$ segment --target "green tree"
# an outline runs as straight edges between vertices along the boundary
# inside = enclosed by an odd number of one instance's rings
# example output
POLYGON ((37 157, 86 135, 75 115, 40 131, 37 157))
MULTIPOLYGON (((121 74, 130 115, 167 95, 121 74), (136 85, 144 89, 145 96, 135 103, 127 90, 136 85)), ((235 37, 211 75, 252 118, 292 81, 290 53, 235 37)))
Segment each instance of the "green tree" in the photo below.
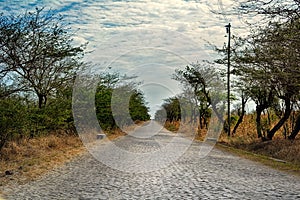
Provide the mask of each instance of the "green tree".
POLYGON ((133 94, 131 95, 129 103, 129 110, 131 118, 134 121, 138 120, 143 121, 145 121, 150 120, 149 109, 146 105, 146 102, 142 93, 136 90, 135 90, 133 94))
POLYGON ((209 116, 210 111, 209 108, 211 107, 220 121, 224 121, 222 113, 219 108, 221 102, 222 109, 224 98, 224 88, 221 86, 224 85, 220 76, 220 72, 216 70, 216 68, 202 64, 196 63, 186 67, 184 70, 176 70, 173 78, 178 81, 184 84, 188 84, 192 88, 196 98, 196 103, 198 107, 199 116, 201 120, 207 121, 209 116))
POLYGON ((131 81, 134 77, 121 76, 117 73, 108 74, 103 74, 99 76, 100 81, 97 87, 96 92, 95 100, 96 108, 96 114, 100 124, 101 128, 105 130, 110 130, 115 129, 119 126, 120 129, 124 126, 132 125, 136 120, 142 121, 146 121, 150 119, 149 110, 147 106, 142 92, 136 89, 137 83, 131 81))
POLYGON ((103 128, 105 130, 110 130, 114 128, 116 128, 116 124, 112 114, 111 106, 111 102, 112 94, 113 89, 102 85, 101 85, 97 87, 95 98, 96 110, 97 120, 98 118, 101 128, 103 128))
MULTIPOLYGON (((248 56, 243 56, 243 63, 252 65, 252 69, 259 68, 269 75, 266 76, 268 89, 273 91, 273 95, 285 104, 281 108, 283 114, 277 124, 269 130, 266 139, 272 139, 275 134, 287 121, 295 104, 299 101, 299 74, 300 42, 299 38, 300 22, 300 4, 299 0, 278 0, 274 1, 252 0, 245 0, 240 2, 239 6, 237 8, 238 12, 244 15, 252 14, 261 16, 261 21, 257 23, 252 27, 254 31, 245 39, 248 43, 242 47, 245 49, 242 52, 248 56), (251 47, 247 49, 249 42, 251 47)), ((299 131, 295 125, 295 128, 292 132, 290 139, 294 137, 299 131)))
POLYGON ((299 53, 300 47, 300 41, 298 37, 300 28, 299 18, 284 24, 274 23, 276 22, 271 23, 265 28, 251 34, 246 40, 242 40, 242 44, 239 50, 236 48, 233 60, 236 65, 235 68, 235 72, 248 88, 247 90, 252 99, 256 102, 258 136, 264 139, 272 139, 275 134, 286 122, 288 120, 293 108, 293 102, 295 103, 299 97, 300 85, 299 79, 300 67, 299 68, 300 57, 299 53), (278 99, 285 104, 281 107, 283 114, 279 121, 268 131, 266 137, 262 137, 260 130, 260 115, 262 111, 270 107, 276 108, 278 104, 276 99, 278 99))
POLYGON ((43 9, 37 9, 33 12, 27 11, 23 14, 16 15, 15 13, 8 16, 0 15, 0 69, 2 82, 11 82, 17 87, 9 91, 11 92, 20 90, 23 91, 30 91, 37 95, 38 103, 38 107, 41 108, 46 105, 49 97, 53 95, 65 84, 73 80, 76 70, 83 64, 80 61, 84 52, 84 45, 74 46, 72 39, 73 33, 68 25, 63 22, 63 18, 51 11, 47 12, 43 9))
POLYGON ((177 121, 181 120, 181 109, 179 99, 176 97, 173 98, 171 98, 165 99, 165 103, 162 106, 166 112, 167 117, 166 115, 167 120, 171 122, 176 121, 177 121))

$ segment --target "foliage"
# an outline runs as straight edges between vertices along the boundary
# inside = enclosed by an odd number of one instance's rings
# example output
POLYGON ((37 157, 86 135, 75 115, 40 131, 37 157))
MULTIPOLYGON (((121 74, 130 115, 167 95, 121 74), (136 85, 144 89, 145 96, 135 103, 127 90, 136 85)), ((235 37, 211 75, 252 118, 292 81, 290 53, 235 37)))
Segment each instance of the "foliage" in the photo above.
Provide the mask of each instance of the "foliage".
POLYGON ((273 0, 269 1, 259 0, 241 0, 239 6, 236 7, 237 12, 241 14, 246 15, 251 14, 251 16, 259 15, 262 16, 265 20, 263 21, 274 21, 290 19, 300 15, 300 4, 299 0, 273 0))
POLYGON ((205 63, 199 64, 201 63, 196 63, 186 67, 184 70, 176 70, 174 75, 174 79, 179 81, 183 84, 191 88, 194 93, 195 97, 195 103, 198 107, 199 116, 200 118, 200 122, 203 120, 205 124, 210 116, 210 106, 216 114, 219 120, 223 121, 222 111, 219 110, 222 109, 223 103, 225 98, 224 93, 224 88, 221 86, 224 85, 220 76, 220 72, 215 68, 210 66, 205 63))
MULTIPOLYGON (((249 24, 252 29, 249 35, 244 38, 233 36, 234 45, 232 45, 232 54, 231 61, 233 69, 232 73, 237 76, 237 85, 243 91, 243 95, 251 98, 256 103, 256 123, 257 135, 264 140, 271 140, 274 136, 287 122, 299 101, 300 89, 299 75, 300 73, 300 42, 299 38, 300 24, 299 11, 300 5, 298 0, 291 0, 287 1, 279 0, 270 1, 252 0, 246 0, 240 2, 238 9, 240 13, 245 15, 251 14, 257 16, 261 16, 261 21, 255 24, 249 24), (279 118, 275 124, 268 119, 262 121, 261 116, 266 111, 268 112, 272 110, 277 111, 279 118), (269 128, 264 128, 266 124, 269 128)), ((226 64, 226 59, 224 54, 224 58, 216 61, 218 63, 226 64)), ((217 51, 226 54, 226 49, 217 49, 217 51)), ((293 135, 298 131, 292 131, 293 135)))
POLYGON ((96 109, 96 114, 100 124, 100 127, 105 130, 109 130, 115 128, 116 126, 116 124, 112 114, 111 107, 112 88, 108 88, 104 86, 99 86, 96 91, 95 99, 96 109))
POLYGON ((241 47, 240 52, 235 54, 234 60, 236 64, 236 72, 240 79, 247 88, 248 94, 256 103, 257 117, 257 128, 258 136, 264 139, 271 139, 275 134, 284 124, 289 118, 293 108, 293 102, 296 103, 299 98, 300 84, 298 74, 300 74, 300 56, 299 52, 300 48, 299 32, 300 28, 300 23, 299 18, 297 18, 284 24, 276 23, 275 22, 271 23, 264 29, 252 33, 241 47), (266 109, 271 108, 278 109, 278 102, 282 102, 284 103, 281 109, 283 114, 281 118, 268 132, 266 137, 261 134, 260 115, 266 109))
POLYGON ((135 121, 145 121, 150 120, 149 109, 149 108, 145 106, 146 102, 143 95, 140 91, 134 90, 134 91, 131 97, 130 96, 129 107, 129 112, 132 120, 135 121))
POLYGON ((63 18, 51 11, 47 12, 43 9, 37 9, 32 12, 27 11, 22 14, 17 14, 13 13, 8 16, 0 15, 0 103, 1 105, 0 150, 8 140, 17 140, 21 138, 30 138, 62 130, 68 133, 74 133, 74 127, 71 107, 72 89, 72 84, 77 69, 83 66, 81 59, 84 53, 84 45, 74 47, 72 42, 73 33, 70 27, 63 22, 63 18))
POLYGON ((49 104, 47 107, 39 109, 33 102, 27 99, 16 96, 7 97, 7 98, 0 99, 0 115, 1 119, 0 124, 0 149, 4 146, 7 141, 12 140, 17 140, 23 138, 30 138, 38 136, 59 130, 63 130, 69 133, 74 133, 74 129, 72 113, 71 106, 71 90, 69 87, 67 90, 57 95, 57 98, 53 99, 49 99, 49 104))
POLYGON ((1 99, 0 100, 0 118, 1 116, 0 125, 0 149, 4 146, 7 141, 12 139, 18 136, 18 134, 23 134, 26 129, 27 125, 26 121, 27 117, 26 107, 23 103, 22 105, 22 100, 14 97, 9 98, 1 99))
POLYGON ((48 98, 53 95, 66 83, 73 80, 76 71, 81 65, 80 59, 83 55, 83 45, 75 47, 72 44, 72 38, 73 34, 66 24, 63 23, 63 18, 50 11, 46 12, 42 9, 37 9, 33 12, 27 11, 23 14, 18 15, 12 14, 9 16, 0 15, 0 69, 2 82, 9 83, 18 87, 9 91, 29 91, 35 93, 38 99, 38 107, 41 108, 46 105, 48 98))
MULTIPOLYGON (((65 132, 69 134, 75 132, 73 115, 72 114, 72 86, 77 70, 86 66, 82 61, 85 45, 74 46, 73 38, 74 33, 70 27, 63 21, 63 17, 58 15, 53 11, 47 11, 38 8, 32 12, 27 11, 22 14, 12 14, 8 16, 0 15, 0 131, 0 150, 8 140, 16 140, 22 138, 31 138, 36 137, 54 132, 65 132)), ((111 103, 113 92, 125 86, 129 89, 125 91, 132 95, 129 100, 130 119, 143 121, 151 119, 150 118, 142 92, 135 89, 136 83, 130 82, 134 77, 121 76, 116 73, 111 74, 105 74, 98 78, 99 82, 95 96, 91 96, 87 91, 82 91, 82 97, 86 95, 96 100, 96 114, 100 122, 101 127, 105 129, 112 129, 117 127, 114 118, 122 117, 124 116, 112 116, 111 103)), ((84 102, 85 98, 76 97, 75 99, 84 102)), ((129 119, 124 117, 125 125, 129 123, 129 119)), ((121 101, 116 103, 124 103, 121 95, 121 101)), ((119 105, 121 109, 124 106, 119 105)))
POLYGON ((149 109, 146 105, 146 102, 143 95, 141 91, 135 89, 135 84, 132 82, 127 83, 128 77, 127 76, 125 82, 122 78, 118 73, 111 74, 110 73, 101 75, 101 80, 96 90, 95 100, 96 108, 96 115, 102 129, 106 130, 110 130, 130 125, 135 121, 145 121, 150 120, 149 109))
POLYGON ((180 103, 179 99, 175 97, 176 98, 173 98, 165 99, 165 103, 162 105, 164 109, 166 112, 166 117, 167 121, 174 122, 172 121, 177 121, 181 120, 181 110, 180 103))

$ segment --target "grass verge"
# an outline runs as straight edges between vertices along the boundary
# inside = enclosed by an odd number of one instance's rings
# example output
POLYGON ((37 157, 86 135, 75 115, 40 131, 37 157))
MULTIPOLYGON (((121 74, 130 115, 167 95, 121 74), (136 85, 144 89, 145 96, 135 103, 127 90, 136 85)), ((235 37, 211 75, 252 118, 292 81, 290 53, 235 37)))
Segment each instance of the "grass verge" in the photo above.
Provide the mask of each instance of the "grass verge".
POLYGON ((261 163, 274 169, 286 172, 300 177, 300 164, 287 161, 279 159, 264 155, 260 154, 258 154, 245 150, 229 146, 223 143, 217 143, 216 147, 222 150, 224 150, 244 158, 257 162, 261 163))
POLYGON ((27 182, 35 179, 41 175, 59 166, 77 156, 85 152, 85 150, 78 136, 72 135, 49 135, 43 137, 31 139, 24 139, 17 142, 15 141, 10 142, 2 149, 0 159, 0 187, 5 186, 11 183, 23 184, 27 182))
MULTIPOLYGON (((0 195, 1 193, 1 188, 13 183, 18 184, 23 184, 35 180, 42 175, 54 169, 87 152, 87 151, 79 137, 76 135, 59 135, 51 134, 46 136, 30 139, 26 139, 8 142, 4 148, 0 151, 0 195)), ((127 135, 118 129, 107 134, 108 140, 113 140, 121 136, 127 135)))

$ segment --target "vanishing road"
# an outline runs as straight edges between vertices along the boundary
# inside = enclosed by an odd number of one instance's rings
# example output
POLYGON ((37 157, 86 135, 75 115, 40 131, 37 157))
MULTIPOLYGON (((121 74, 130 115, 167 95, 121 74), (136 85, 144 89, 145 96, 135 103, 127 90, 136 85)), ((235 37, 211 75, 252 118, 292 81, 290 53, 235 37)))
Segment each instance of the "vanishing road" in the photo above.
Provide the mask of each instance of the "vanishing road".
MULTIPOLYGON (((295 177, 269 168, 262 165, 230 154, 214 148, 206 157, 202 158, 199 155, 199 142, 193 142, 182 156, 166 167, 152 171, 147 170, 144 172, 140 171, 144 164, 139 165, 137 172, 111 168, 95 159, 91 154, 85 154, 68 163, 64 166, 51 172, 38 180, 29 183, 25 185, 18 185, 4 189, 6 199, 108 199, 244 199, 300 199, 300 181, 299 177, 295 177)), ((156 134, 148 137, 137 137, 133 135, 117 139, 113 144, 129 152, 136 153, 145 153, 158 150, 162 145, 161 141, 172 141, 171 138, 175 136, 164 130, 156 134)), ((102 144, 103 152, 107 151, 111 147, 102 144)), ((110 159, 118 160, 122 158, 115 157, 110 159)), ((159 158, 152 162, 160 162, 159 158)), ((104 153, 103 156, 110 156, 104 153)), ((133 170, 135 166, 131 166, 133 170)))

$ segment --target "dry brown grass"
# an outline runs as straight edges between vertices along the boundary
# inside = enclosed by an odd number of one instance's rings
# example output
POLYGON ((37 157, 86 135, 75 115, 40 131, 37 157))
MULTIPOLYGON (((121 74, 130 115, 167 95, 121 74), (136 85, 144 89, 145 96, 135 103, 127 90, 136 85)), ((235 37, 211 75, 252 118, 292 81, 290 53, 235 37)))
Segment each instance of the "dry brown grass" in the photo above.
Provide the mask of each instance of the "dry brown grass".
POLYGON ((206 129, 201 129, 197 131, 197 135, 195 136, 195 140, 200 141, 204 141, 205 137, 206 137, 207 131, 206 129))
POLYGON ((78 136, 62 135, 50 135, 42 137, 31 139, 24 139, 17 142, 15 141, 10 142, 2 149, 0 159, 0 186, 3 186, 11 182, 16 182, 21 184, 34 179, 48 171, 57 167, 68 161, 74 157, 85 152, 85 150, 78 136), (8 175, 5 173, 12 173, 12 175, 8 175))
POLYGON ((136 127, 136 126, 140 126, 144 124, 149 123, 150 122, 139 121, 135 121, 135 124, 130 126, 124 127, 123 130, 125 131, 123 131, 120 129, 115 129, 109 132, 105 132, 106 135, 109 140, 113 140, 120 137, 125 136, 127 135, 126 131, 127 132, 133 131, 136 127))
POLYGON ((278 160, 271 157, 259 154, 254 153, 246 150, 246 151, 241 149, 232 147, 218 143, 216 147, 230 152, 239 156, 253 161, 258 162, 265 165, 278 170, 293 174, 294 175, 300 176, 300 165, 295 164, 290 162, 287 162, 282 160, 278 160))
POLYGON ((296 165, 300 166, 300 139, 299 135, 294 141, 286 140, 281 132, 283 130, 279 130, 274 137, 272 141, 267 141, 263 142, 261 139, 257 138, 255 123, 254 119, 255 120, 253 115, 246 115, 244 122, 240 126, 235 136, 231 137, 227 137, 227 133, 223 133, 219 139, 219 142, 228 146, 248 151, 257 154, 274 158, 286 161, 296 165))
POLYGON ((116 129, 108 133, 106 133, 108 139, 111 140, 117 139, 119 137, 127 135, 126 134, 126 133, 119 129, 116 129))
POLYGON ((172 132, 177 132, 179 130, 180 126, 180 121, 175 121, 169 122, 171 121, 166 121, 164 125, 164 127, 168 130, 172 132))
POLYGON ((297 164, 300 166, 300 140, 298 139, 292 141, 284 139, 275 139, 271 141, 261 142, 262 141, 253 142, 247 145, 241 146, 239 148, 244 149, 255 153, 283 160, 297 164))
MULTIPOLYGON (((220 145, 221 144, 231 147, 237 151, 239 155, 252 155, 247 157, 248 158, 258 161, 270 166, 287 171, 292 171, 297 173, 295 174, 300 174, 300 135, 293 141, 285 139, 282 133, 283 130, 279 130, 275 135, 272 141, 267 141, 263 142, 260 138, 257 137, 255 122, 255 115, 246 115, 243 123, 239 127, 236 134, 228 138, 227 133, 222 133, 218 141, 220 145), (276 159, 279 159, 279 162, 276 162, 276 159)), ((188 131, 196 133, 194 140, 203 141, 208 131, 204 129, 200 130, 190 128, 188 131)), ((166 122, 165 127, 170 130, 178 130, 179 122, 175 123, 166 122)), ((182 127, 179 127, 179 131, 181 132, 182 127)))
MULTIPOLYGON (((64 164, 74 158, 87 152, 79 137, 76 135, 50 134, 50 135, 37 138, 8 142, 4 148, 0 151, 0 188, 11 183, 23 184, 27 182, 35 179, 49 171, 64 164), (12 175, 8 175, 5 173, 12 173, 12 175)), ((107 134, 108 139, 113 140, 121 136, 127 135, 123 131, 116 129, 107 134)), ((143 122, 136 123, 140 126, 143 122)), ((133 127, 127 127, 130 131, 133 127)))

